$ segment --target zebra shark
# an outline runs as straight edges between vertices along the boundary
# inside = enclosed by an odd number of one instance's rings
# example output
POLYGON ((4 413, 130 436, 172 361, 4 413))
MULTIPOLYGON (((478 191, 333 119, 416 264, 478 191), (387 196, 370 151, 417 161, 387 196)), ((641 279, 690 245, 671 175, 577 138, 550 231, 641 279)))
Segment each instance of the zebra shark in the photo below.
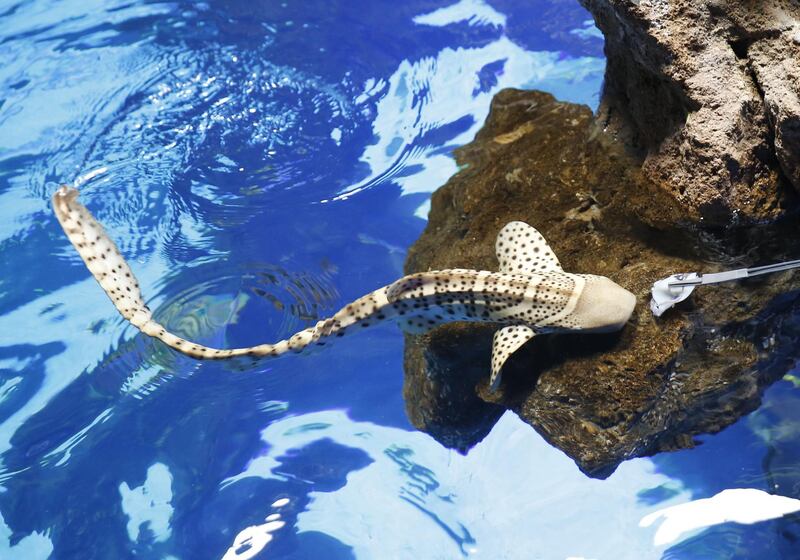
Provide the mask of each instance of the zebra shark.
POLYGON ((510 356, 537 334, 574 331, 609 332, 623 329, 633 312, 637 297, 605 276, 566 273, 544 237, 530 225, 517 221, 506 224, 497 235, 495 249, 499 264, 498 272, 461 269, 430 271, 407 275, 348 304, 332 316, 277 343, 230 349, 211 348, 179 337, 154 320, 151 311, 145 303, 134 273, 102 226, 78 200, 78 189, 62 186, 53 196, 52 203, 57 219, 89 270, 124 318, 143 333, 190 357, 215 360, 245 357, 255 359, 276 357, 289 352, 299 352, 384 321, 395 320, 406 333, 422 334, 444 323, 459 321, 494 323, 501 327, 494 333, 489 387, 493 392, 500 386, 502 367, 510 356))

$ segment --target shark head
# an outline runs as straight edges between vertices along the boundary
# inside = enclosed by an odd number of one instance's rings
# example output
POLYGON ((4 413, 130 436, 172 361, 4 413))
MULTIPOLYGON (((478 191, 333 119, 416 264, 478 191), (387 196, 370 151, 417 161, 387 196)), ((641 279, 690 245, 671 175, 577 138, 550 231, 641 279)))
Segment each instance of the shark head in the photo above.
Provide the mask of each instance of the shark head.
POLYGON ((568 317, 571 322, 579 330, 599 333, 616 331, 622 329, 630 318, 636 305, 636 297, 632 293, 606 277, 593 275, 583 275, 585 282, 574 308, 568 317))

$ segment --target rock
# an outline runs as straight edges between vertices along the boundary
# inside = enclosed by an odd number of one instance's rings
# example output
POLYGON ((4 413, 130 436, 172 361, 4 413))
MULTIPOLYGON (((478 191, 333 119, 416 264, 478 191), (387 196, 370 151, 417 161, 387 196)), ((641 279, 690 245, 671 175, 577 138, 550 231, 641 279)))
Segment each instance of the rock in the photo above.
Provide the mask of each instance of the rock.
POLYGON ((800 29, 800 4, 778 0, 752 2, 745 0, 580 0, 593 15, 606 40, 605 49, 608 61, 601 112, 609 129, 615 131, 643 156, 643 170, 650 180, 684 206, 687 219, 716 224, 749 223, 773 219, 795 200, 790 185, 800 190, 800 45, 797 40, 800 29))
POLYGON ((742 283, 699 288, 690 300, 656 320, 648 309, 651 282, 678 271, 710 271, 772 262, 800 257, 796 220, 757 228, 741 228, 720 237, 707 230, 681 229, 669 225, 682 220, 681 207, 641 173, 639 165, 596 127, 589 108, 555 101, 548 93, 506 90, 497 95, 486 123, 473 142, 456 152, 461 171, 433 195, 429 225, 409 252, 405 272, 458 267, 497 270, 493 246, 498 230, 510 220, 524 220, 543 232, 567 271, 605 275, 637 295, 638 306, 629 325, 620 333, 543 335, 535 338, 508 361, 499 393, 487 392, 492 326, 452 323, 419 337, 407 337, 405 360, 405 394, 409 419, 445 445, 464 451, 483 437, 503 411, 511 409, 592 476, 605 477, 624 459, 693 445, 693 435, 718 431, 758 406, 763 388, 785 373, 797 351, 798 329, 791 318, 799 304, 800 274, 785 273, 742 283))

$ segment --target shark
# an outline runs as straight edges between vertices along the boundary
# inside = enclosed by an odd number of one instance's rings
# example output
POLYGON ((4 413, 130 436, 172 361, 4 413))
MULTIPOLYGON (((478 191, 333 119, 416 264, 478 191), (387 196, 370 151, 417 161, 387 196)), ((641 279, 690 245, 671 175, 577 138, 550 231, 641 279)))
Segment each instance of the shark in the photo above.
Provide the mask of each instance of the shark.
POLYGON ((545 238, 533 227, 521 221, 508 222, 498 233, 495 246, 499 269, 495 271, 464 269, 435 270, 410 274, 349 303, 334 314, 284 340, 249 347, 225 349, 208 347, 185 339, 170 332, 155 320, 143 297, 136 277, 115 243, 86 207, 78 201, 78 190, 64 185, 53 194, 52 205, 58 221, 90 272, 124 318, 141 332, 192 358, 211 360, 246 358, 256 361, 309 350, 382 322, 394 321, 407 333, 422 334, 445 323, 464 321, 496 324, 498 328, 493 336, 489 389, 494 392, 500 385, 502 369, 509 357, 535 336, 555 332, 613 332, 624 328, 635 308, 636 296, 605 276, 565 272, 545 238))

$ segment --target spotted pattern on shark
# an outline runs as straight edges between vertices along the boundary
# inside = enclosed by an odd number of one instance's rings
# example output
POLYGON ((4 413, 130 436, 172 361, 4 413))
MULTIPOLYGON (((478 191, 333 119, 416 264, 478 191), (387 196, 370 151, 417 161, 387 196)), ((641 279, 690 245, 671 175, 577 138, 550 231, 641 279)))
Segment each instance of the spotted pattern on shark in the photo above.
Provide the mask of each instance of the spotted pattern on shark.
POLYGON ((577 331, 607 332, 621 329, 632 315, 636 300, 632 294, 606 277, 565 272, 544 237, 534 228, 522 222, 510 222, 499 231, 495 247, 499 265, 498 272, 464 269, 451 269, 418 273, 405 276, 350 303, 331 316, 279 342, 243 348, 224 349, 212 348, 189 341, 169 332, 154 319, 142 296, 139 285, 130 267, 102 226, 78 200, 76 189, 63 186, 53 195, 53 206, 57 219, 89 270, 124 318, 145 334, 158 339, 179 352, 197 359, 270 358, 292 352, 297 353, 384 321, 394 321, 406 332, 421 334, 445 323, 460 321, 491 323, 501 326, 494 336, 490 386, 494 390, 499 386, 502 367, 510 356, 538 333, 577 331))

